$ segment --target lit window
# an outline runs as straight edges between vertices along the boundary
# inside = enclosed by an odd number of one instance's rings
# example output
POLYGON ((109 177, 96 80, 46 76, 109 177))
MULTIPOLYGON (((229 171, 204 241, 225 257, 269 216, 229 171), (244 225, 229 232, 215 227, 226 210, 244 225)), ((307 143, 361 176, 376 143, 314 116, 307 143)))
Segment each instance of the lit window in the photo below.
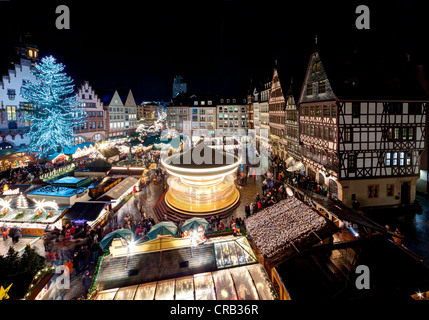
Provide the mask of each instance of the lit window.
POLYGON ((391 164, 391 153, 389 152, 390 153, 386 153, 386 166, 390 166, 391 164))
POLYGON ((16 106, 7 106, 7 115, 8 121, 15 121, 17 120, 16 115, 16 106))
POLYGON ((405 160, 404 162, 405 158, 405 154, 406 153, 402 152, 400 154, 400 166, 404 166, 405 160))

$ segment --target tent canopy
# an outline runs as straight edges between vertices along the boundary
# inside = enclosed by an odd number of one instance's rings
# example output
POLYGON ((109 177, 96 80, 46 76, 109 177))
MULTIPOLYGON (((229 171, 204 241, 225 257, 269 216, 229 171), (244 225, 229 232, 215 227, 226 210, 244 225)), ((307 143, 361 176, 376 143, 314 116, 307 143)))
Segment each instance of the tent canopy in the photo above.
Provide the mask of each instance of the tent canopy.
POLYGON ((205 220, 207 219, 196 217, 194 217, 185 221, 181 228, 183 230, 190 230, 192 229, 198 231, 198 227, 201 226, 203 227, 205 232, 209 230, 208 229, 209 223, 205 220))
POLYGON ((120 238, 124 239, 129 242, 133 239, 133 232, 128 229, 118 229, 106 235, 100 242, 100 246, 103 251, 104 252, 108 252, 110 246, 112 242, 115 238, 120 238))
POLYGON ((147 235, 149 239, 153 239, 157 238, 158 235, 172 235, 172 236, 176 235, 177 231, 177 227, 173 222, 169 221, 163 221, 153 226, 150 230, 147 235))

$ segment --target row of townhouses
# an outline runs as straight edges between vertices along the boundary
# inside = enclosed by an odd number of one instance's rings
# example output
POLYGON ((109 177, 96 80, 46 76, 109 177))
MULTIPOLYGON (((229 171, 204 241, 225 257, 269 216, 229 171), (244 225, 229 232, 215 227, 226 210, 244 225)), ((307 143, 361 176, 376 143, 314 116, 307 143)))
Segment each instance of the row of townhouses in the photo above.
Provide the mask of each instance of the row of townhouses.
MULTIPOLYGON (((138 125, 137 109, 151 110, 153 103, 149 106, 136 105, 131 89, 125 89, 112 90, 108 89, 95 89, 86 81, 77 88, 76 93, 87 115, 86 121, 80 126, 75 127, 75 143, 95 142, 114 137, 122 137, 132 134, 138 125)), ((26 134, 30 127, 27 115, 33 107, 20 95, 23 85, 28 81, 35 81, 36 79, 32 72, 39 57, 37 46, 31 45, 20 45, 17 49, 17 53, 20 59, 20 63, 13 63, 13 67, 8 70, 8 74, 3 76, 0 82, 0 150, 6 148, 20 148, 28 145, 29 139, 26 134)))
POLYGON ((233 97, 184 93, 178 95, 167 109, 167 118, 170 127, 178 131, 204 129, 213 135, 216 129, 223 129, 224 135, 240 137, 241 133, 250 134, 249 129, 253 129, 257 150, 268 149, 271 159, 276 159, 276 167, 280 163, 283 169, 302 173, 327 190, 329 195, 351 207, 355 199, 364 207, 409 204, 415 201, 417 182, 420 176, 421 162, 425 162, 424 156, 426 131, 426 111, 429 98, 421 94, 401 75, 390 73, 374 64, 367 67, 347 61, 343 64, 339 58, 326 54, 326 60, 317 51, 311 55, 302 84, 294 92, 290 74, 276 65, 270 80, 255 87, 247 97, 233 97), (280 76, 284 76, 285 82, 280 82, 280 76))

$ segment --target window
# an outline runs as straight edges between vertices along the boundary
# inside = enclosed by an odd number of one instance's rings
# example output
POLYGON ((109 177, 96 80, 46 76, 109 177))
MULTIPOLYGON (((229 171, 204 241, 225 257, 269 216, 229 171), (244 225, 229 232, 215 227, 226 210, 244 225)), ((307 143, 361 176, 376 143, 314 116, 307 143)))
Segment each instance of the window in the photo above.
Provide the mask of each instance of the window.
POLYGON ((201 105, 205 105, 205 101, 201 101, 200 103, 201 105))
POLYGON ((321 117, 322 115, 322 106, 318 105, 320 106, 316 106, 316 116, 321 117))
POLYGON ((326 117, 330 117, 330 109, 329 105, 325 105, 324 107, 323 105, 323 116, 326 117))
POLYGON ((352 128, 345 128, 345 142, 352 142, 352 128))
POLYGON ((395 140, 399 140, 400 136, 400 128, 394 128, 394 134, 393 139, 395 140))
POLYGON ((397 166, 398 162, 398 155, 395 151, 395 153, 393 153, 393 166, 397 166))
POLYGON ((406 164, 407 166, 411 166, 412 165, 411 154, 412 153, 407 153, 406 156, 406 164))
POLYGON ((318 87, 318 91, 319 95, 321 93, 325 93, 326 89, 326 80, 321 80, 323 81, 319 81, 318 87))
POLYGON ((198 105, 198 101, 194 101, 194 105, 198 105))
POLYGON ((415 132, 414 128, 413 127, 409 127, 408 130, 408 140, 414 140, 415 138, 414 134, 415 132))
POLYGON ((336 117, 337 106, 336 105, 332 105, 332 108, 331 113, 332 117, 336 117))
POLYGON ((328 136, 329 141, 334 141, 334 129, 332 128, 327 129, 329 130, 329 138, 328 136))
POLYGON ((352 117, 355 118, 359 118, 360 116, 360 103, 358 102, 353 102, 352 105, 352 117))
POLYGON ((404 152, 400 152, 400 160, 399 164, 400 166, 404 166, 405 160, 405 154, 404 152))
POLYGON ((390 114, 394 114, 397 115, 402 114, 403 104, 400 102, 390 102, 392 103, 388 103, 384 104, 384 111, 390 114))
POLYGON ((379 194, 379 185, 368 185, 368 198, 378 198, 379 194))
POLYGON ((386 187, 386 192, 387 190, 386 195, 389 197, 394 196, 394 185, 392 184, 387 184, 386 187))
POLYGON ((198 109, 192 109, 192 114, 198 114, 198 109))
POLYGON ((307 86, 307 95, 312 95, 313 93, 313 83, 308 83, 307 86))
POLYGON ((408 103, 408 113, 411 114, 422 114, 422 104, 420 103, 408 103))
POLYGON ((210 100, 209 99, 207 104, 209 105, 212 105, 212 101, 210 100))
POLYGON ((7 94, 10 100, 14 100, 16 95, 16 93, 15 89, 7 89, 7 94))
POLYGON ((354 173, 356 170, 356 155, 352 154, 349 154, 348 157, 348 172, 350 173, 354 173))
POLYGON ((386 154, 386 158, 385 162, 386 166, 390 166, 391 164, 391 153, 389 152, 387 153, 386 154))
POLYGON ((15 121, 17 120, 16 113, 16 106, 7 106, 7 115, 8 121, 15 121))

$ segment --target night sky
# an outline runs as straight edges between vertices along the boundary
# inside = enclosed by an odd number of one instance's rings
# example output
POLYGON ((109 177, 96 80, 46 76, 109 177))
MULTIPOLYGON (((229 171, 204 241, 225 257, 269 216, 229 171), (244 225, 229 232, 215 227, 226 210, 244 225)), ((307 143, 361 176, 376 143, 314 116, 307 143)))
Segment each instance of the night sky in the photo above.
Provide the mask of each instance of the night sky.
POLYGON ((31 33, 31 43, 38 45, 40 56, 53 55, 67 67, 66 71, 78 85, 87 79, 95 88, 132 88, 137 103, 152 100, 170 101, 174 75, 182 75, 187 83, 189 92, 247 94, 252 82, 266 81, 271 74, 275 59, 283 72, 279 80, 288 82, 291 76, 301 86, 310 54, 315 51, 315 37, 317 33, 319 47, 331 50, 338 50, 355 45, 376 51, 384 51, 389 54, 408 48, 423 60, 428 56, 425 46, 428 39, 425 13, 429 12, 428 1, 314 1, 241 1, 230 0, 216 1, 94 1, 90 0, 38 1, 2 0, 0 4, 0 70, 3 75, 14 57, 13 48, 27 33, 31 33), (355 10, 360 3, 370 7, 370 30, 357 30, 355 26, 356 15, 355 10), (55 12, 56 7, 62 3, 70 7, 70 30, 58 30, 54 24, 58 16, 55 12))

